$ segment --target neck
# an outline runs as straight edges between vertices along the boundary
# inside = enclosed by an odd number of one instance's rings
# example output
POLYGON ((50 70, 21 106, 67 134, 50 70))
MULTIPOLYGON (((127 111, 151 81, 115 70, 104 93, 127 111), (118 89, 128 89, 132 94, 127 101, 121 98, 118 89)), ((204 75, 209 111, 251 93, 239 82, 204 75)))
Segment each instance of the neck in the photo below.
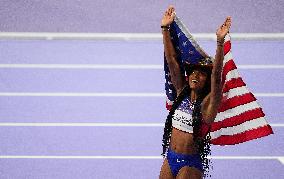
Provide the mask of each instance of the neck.
POLYGON ((191 94, 190 97, 192 102, 197 100, 198 96, 198 95, 197 91, 193 90, 191 90, 191 94))

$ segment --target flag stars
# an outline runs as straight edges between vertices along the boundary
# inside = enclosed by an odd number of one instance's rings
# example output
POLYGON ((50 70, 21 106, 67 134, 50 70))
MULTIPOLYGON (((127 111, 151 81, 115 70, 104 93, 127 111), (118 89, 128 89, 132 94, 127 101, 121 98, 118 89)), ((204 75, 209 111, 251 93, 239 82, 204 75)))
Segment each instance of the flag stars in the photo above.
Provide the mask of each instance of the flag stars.
POLYGON ((187 45, 187 41, 186 41, 182 43, 184 47, 187 45))

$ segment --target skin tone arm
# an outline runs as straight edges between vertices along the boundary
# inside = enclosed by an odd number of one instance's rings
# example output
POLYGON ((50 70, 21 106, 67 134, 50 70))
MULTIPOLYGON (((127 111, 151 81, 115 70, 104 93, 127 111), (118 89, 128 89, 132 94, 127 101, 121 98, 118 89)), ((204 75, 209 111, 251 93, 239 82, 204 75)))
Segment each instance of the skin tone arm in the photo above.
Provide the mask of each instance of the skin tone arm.
MULTIPOLYGON (((172 83, 176 90, 178 95, 180 94, 186 83, 185 79, 184 78, 181 73, 180 67, 177 61, 177 55, 174 48, 173 44, 172 44, 169 30, 166 28, 162 28, 163 39, 164 47, 165 54, 169 69, 172 83)), ((173 22, 175 15, 174 7, 172 6, 170 6, 165 13, 162 19, 161 25, 164 26, 169 26, 173 22)))
POLYGON ((223 25, 218 28, 216 33, 217 39, 217 46, 216 53, 211 76, 211 92, 204 98, 202 108, 202 115, 205 122, 209 124, 213 122, 217 114, 219 106, 221 102, 222 98, 222 89, 221 78, 223 63, 224 56, 223 52, 223 48, 224 38, 229 31, 231 24, 231 17, 227 17, 223 25))

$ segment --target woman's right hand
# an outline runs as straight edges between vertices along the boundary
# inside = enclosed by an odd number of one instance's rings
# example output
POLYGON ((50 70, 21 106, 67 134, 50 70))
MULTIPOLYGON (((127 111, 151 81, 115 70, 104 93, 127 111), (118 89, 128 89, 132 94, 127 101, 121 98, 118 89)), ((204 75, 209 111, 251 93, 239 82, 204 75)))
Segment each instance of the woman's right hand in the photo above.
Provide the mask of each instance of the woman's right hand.
POLYGON ((164 14, 161 22, 161 26, 168 26, 173 22, 175 15, 175 10, 173 6, 169 6, 165 13, 164 14))

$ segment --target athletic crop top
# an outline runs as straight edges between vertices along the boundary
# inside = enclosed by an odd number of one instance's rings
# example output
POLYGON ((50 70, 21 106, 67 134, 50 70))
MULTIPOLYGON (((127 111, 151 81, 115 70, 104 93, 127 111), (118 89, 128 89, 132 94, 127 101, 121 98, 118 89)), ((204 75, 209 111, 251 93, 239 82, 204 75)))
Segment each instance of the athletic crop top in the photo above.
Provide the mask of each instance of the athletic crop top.
POLYGON ((193 123, 192 115, 193 111, 191 108, 192 105, 190 101, 189 97, 188 97, 184 99, 179 106, 175 111, 172 120, 172 125, 173 127, 185 132, 192 133, 193 133, 193 127, 192 123, 193 123))

